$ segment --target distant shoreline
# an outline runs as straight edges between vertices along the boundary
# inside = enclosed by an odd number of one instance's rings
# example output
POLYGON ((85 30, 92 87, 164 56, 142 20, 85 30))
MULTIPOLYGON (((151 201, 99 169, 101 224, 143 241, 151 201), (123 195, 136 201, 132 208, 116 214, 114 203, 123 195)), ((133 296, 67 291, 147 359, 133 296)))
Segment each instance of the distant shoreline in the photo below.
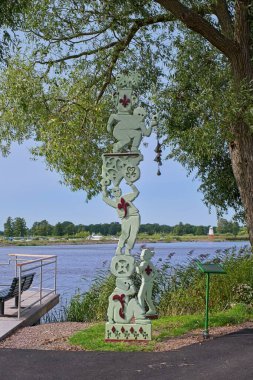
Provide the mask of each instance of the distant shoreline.
MULTIPOLYGON (((109 240, 105 239, 99 240, 79 240, 72 239, 70 240, 33 240, 9 241, 11 242, 4 241, 0 242, 0 247, 26 246, 42 246, 65 245, 88 245, 109 244, 113 244, 117 245, 118 241, 116 240, 109 240)), ((205 237, 205 236, 197 238, 185 236, 180 236, 180 237, 169 239, 158 239, 160 240, 149 238, 151 239, 137 239, 137 244, 145 244, 150 243, 154 244, 161 243, 167 243, 194 242, 213 242, 232 241, 230 242, 237 241, 244 241, 246 242, 250 240, 245 236, 239 237, 227 237, 219 236, 212 238, 205 237)))

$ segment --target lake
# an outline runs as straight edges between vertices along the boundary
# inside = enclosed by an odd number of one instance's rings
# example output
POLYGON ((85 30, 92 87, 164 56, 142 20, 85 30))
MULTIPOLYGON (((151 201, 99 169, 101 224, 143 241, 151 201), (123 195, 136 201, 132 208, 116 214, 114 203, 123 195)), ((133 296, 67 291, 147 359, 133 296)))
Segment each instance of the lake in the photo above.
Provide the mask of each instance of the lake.
MULTIPOLYGON (((68 299, 79 289, 81 292, 87 290, 95 276, 96 271, 104 268, 108 268, 115 251, 117 244, 89 244, 85 245, 61 245, 49 246, 19 247, 15 246, 9 247, 0 247, 0 262, 8 262, 8 253, 10 253, 58 255, 58 275, 57 279, 58 285, 58 291, 61 295, 63 300, 68 299)), ((217 250, 221 250, 233 247, 241 247, 249 244, 249 242, 211 242, 186 242, 164 243, 149 243, 144 245, 155 250, 154 263, 161 259, 165 259, 169 253, 176 252, 171 261, 175 264, 187 262, 187 253, 193 251, 192 258, 202 254, 207 254, 214 255, 217 250)), ((10 268, 5 266, 0 266, 0 283, 5 283, 8 278, 10 280, 14 273, 10 272, 10 268)), ((141 244, 136 244, 134 253, 140 252, 141 248, 141 244)))

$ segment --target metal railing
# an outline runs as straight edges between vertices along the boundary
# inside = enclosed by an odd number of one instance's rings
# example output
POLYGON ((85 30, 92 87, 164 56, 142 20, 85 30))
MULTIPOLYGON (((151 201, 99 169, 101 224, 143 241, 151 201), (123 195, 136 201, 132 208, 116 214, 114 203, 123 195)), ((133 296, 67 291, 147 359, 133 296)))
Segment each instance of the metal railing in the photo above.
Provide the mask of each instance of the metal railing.
POLYGON ((15 266, 15 277, 18 277, 19 281, 19 287, 18 302, 17 306, 18 310, 18 320, 24 311, 38 303, 41 304, 43 300, 47 297, 52 294, 56 294, 57 280, 57 255, 44 255, 22 254, 13 254, 9 254, 10 260, 14 260, 15 266), (35 273, 33 281, 31 286, 28 291, 22 292, 21 286, 22 284, 21 280, 23 276, 31 274, 31 273, 35 273))

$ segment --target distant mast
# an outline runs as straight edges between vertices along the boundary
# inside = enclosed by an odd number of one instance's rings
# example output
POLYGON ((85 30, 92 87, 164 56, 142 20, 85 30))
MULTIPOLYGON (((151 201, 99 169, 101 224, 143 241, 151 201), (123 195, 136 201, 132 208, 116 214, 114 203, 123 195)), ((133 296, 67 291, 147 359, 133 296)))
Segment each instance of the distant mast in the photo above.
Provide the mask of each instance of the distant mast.
POLYGON ((209 238, 214 238, 214 233, 213 226, 212 228, 210 225, 208 234, 209 238))

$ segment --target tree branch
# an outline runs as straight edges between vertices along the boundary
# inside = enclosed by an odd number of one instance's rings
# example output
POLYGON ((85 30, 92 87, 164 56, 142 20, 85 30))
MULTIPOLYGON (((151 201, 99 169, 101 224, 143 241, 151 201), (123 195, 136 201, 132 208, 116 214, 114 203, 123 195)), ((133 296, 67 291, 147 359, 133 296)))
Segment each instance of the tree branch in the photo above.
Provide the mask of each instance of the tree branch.
POLYGON ((243 75, 252 79, 253 73, 250 48, 251 44, 250 19, 249 14, 249 7, 252 1, 248 0, 235 0, 235 39, 238 44, 240 48, 240 55, 235 57, 234 61, 241 66, 243 75))
POLYGON ((106 79, 99 93, 97 99, 97 103, 101 99, 105 91, 109 84, 110 84, 113 70, 119 58, 121 52, 123 52, 129 45, 135 35, 138 31, 140 29, 144 26, 146 26, 154 24, 161 22, 172 21, 176 20, 175 19, 173 15, 166 14, 162 14, 154 17, 152 17, 145 19, 140 19, 135 21, 132 26, 129 30, 129 32, 125 39, 119 41, 112 56, 111 62, 107 71, 106 78, 106 79))
POLYGON ((107 25, 109 26, 105 27, 102 29, 94 31, 86 32, 81 32, 67 36, 55 37, 49 38, 51 37, 46 37, 46 36, 40 33, 38 33, 32 30, 25 30, 25 32, 29 32, 42 39, 46 41, 59 42, 63 41, 67 41, 78 38, 87 36, 91 36, 101 34, 105 32, 109 29, 111 25, 107 25))
POLYGON ((214 46, 228 57, 232 58, 236 52, 238 48, 237 44, 232 40, 223 35, 197 12, 183 5, 180 1, 176 0, 154 0, 174 15, 177 19, 181 21, 190 29, 196 32, 205 38, 214 46))
POLYGON ((58 59, 52 60, 42 61, 36 60, 35 63, 44 64, 52 64, 61 62, 72 59, 79 58, 83 56, 86 56, 94 54, 100 52, 100 51, 109 49, 119 43, 115 41, 106 45, 99 47, 95 49, 90 50, 81 52, 77 54, 69 55, 62 57, 58 59))
POLYGON ((232 39, 233 37, 234 31, 233 22, 230 14, 228 8, 226 0, 217 0, 213 7, 214 12, 218 18, 221 28, 222 31, 225 36, 232 39))

